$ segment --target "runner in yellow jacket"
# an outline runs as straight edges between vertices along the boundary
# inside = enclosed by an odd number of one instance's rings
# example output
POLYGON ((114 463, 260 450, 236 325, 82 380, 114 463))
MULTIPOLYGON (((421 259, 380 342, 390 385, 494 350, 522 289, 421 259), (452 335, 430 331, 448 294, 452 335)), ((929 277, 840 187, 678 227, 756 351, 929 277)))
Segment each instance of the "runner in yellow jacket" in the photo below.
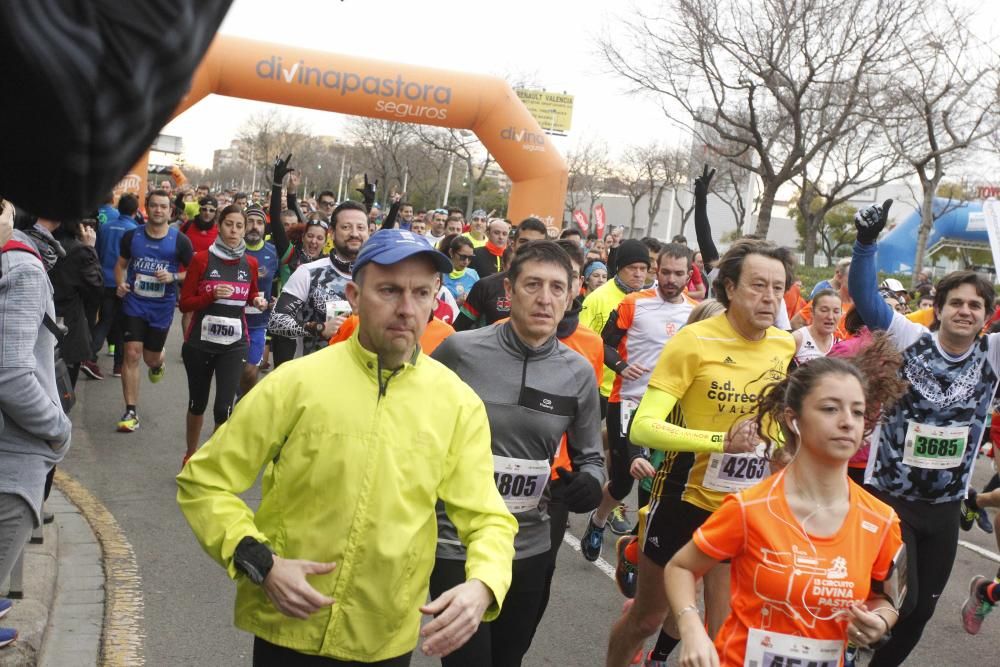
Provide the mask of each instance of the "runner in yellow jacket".
POLYGON ((463 644, 483 620, 496 618, 510 582, 516 524, 495 487, 488 421, 482 401, 453 372, 421 353, 417 344, 435 299, 437 275, 448 260, 411 232, 385 229, 374 234, 357 257, 347 295, 360 324, 350 340, 281 366, 242 399, 228 422, 191 458, 177 479, 179 505, 203 548, 237 580, 236 626, 255 635, 255 664, 280 664, 303 654, 382 665, 407 665, 420 632, 425 654, 445 655, 463 644), (440 498, 468 553, 465 581, 426 605, 429 576, 434 563, 436 532, 435 505, 440 498), (255 513, 237 496, 251 487, 265 465, 261 504, 255 513), (437 616, 420 631, 421 613, 437 616))

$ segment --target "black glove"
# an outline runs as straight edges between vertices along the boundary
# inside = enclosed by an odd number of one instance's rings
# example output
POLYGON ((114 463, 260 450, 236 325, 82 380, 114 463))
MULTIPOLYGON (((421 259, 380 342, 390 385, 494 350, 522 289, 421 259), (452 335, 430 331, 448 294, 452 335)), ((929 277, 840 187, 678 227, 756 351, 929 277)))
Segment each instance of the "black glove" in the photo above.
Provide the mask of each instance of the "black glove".
POLYGON ((377 184, 377 180, 370 183, 367 178, 367 174, 364 174, 364 184, 363 188, 356 189, 362 196, 365 207, 370 212, 371 209, 375 202, 377 184))
POLYGON ((716 172, 714 168, 709 172, 708 164, 705 164, 703 170, 703 174, 695 179, 694 184, 694 192, 695 198, 704 200, 707 199, 710 183, 716 172))
POLYGON ((289 165, 292 154, 288 154, 288 156, 283 159, 279 156, 275 158, 273 169, 273 179, 272 183, 276 186, 281 187, 284 179, 287 174, 295 170, 289 167, 289 165))
POLYGON ((854 217, 854 221, 857 232, 857 240, 864 245, 874 244, 887 222, 888 212, 894 200, 888 198, 882 206, 872 205, 857 211, 854 217))
POLYGON ((569 471, 561 466, 557 468, 558 479, 563 485, 563 495, 565 503, 571 512, 578 513, 590 512, 598 507, 603 497, 603 489, 599 481, 591 475, 585 472, 569 471))

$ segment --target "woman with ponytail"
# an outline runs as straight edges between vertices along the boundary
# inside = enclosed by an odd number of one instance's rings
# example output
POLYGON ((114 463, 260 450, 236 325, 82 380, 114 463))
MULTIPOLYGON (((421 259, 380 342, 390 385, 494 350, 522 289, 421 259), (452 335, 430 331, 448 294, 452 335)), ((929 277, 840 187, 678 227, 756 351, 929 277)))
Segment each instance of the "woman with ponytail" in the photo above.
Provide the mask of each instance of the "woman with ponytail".
POLYGON ((903 599, 898 584, 905 561, 898 518, 893 510, 847 478, 847 465, 884 408, 902 395, 906 385, 898 379, 899 354, 878 338, 851 361, 827 357, 813 359, 763 391, 758 399, 756 423, 759 432, 780 431, 780 436, 768 444, 772 460, 788 463, 761 483, 725 499, 722 506, 696 532, 693 539, 675 555, 666 568, 667 595, 682 635, 681 664, 686 667, 739 666, 746 664, 839 664, 848 642, 860 646, 877 646, 885 641, 898 618, 896 609, 903 599), (731 611, 713 646, 695 604, 696 581, 718 562, 731 560, 731 611))
POLYGON ((185 464, 197 449, 213 376, 216 380, 216 394, 213 412, 216 429, 227 420, 234 404, 249 347, 249 340, 244 308, 250 304, 262 310, 267 307, 267 299, 259 294, 257 286, 258 264, 253 256, 247 255, 245 242, 246 216, 240 205, 230 205, 221 211, 218 236, 211 247, 194 255, 181 293, 180 311, 194 313, 186 333, 181 355, 187 372, 190 396, 187 415, 185 464))

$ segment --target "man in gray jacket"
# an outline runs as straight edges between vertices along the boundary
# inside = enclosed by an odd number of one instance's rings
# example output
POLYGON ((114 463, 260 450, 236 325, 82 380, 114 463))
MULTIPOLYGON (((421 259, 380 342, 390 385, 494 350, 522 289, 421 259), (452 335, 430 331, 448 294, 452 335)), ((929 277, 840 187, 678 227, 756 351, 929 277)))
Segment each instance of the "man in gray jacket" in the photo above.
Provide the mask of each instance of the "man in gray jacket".
MULTIPOLYGON (((565 433, 568 437, 568 452, 572 469, 558 468, 565 501, 571 512, 588 512, 599 504, 605 473, 601 442, 599 396, 593 367, 580 354, 562 344, 556 337, 557 327, 572 300, 573 268, 568 253, 553 241, 533 241, 519 248, 504 281, 511 308, 510 320, 488 327, 456 334, 443 341, 431 356, 456 372, 484 401, 491 429, 495 483, 508 508, 518 521, 511 586, 499 616, 491 623, 482 625, 463 647, 441 660, 444 667, 464 665, 520 666, 540 618, 550 560, 551 538, 546 494, 553 461, 565 433)), ((465 552, 442 507, 438 508, 438 553, 431 579, 431 591, 434 596, 465 579, 465 552)))
MULTIPOLYGON (((44 316, 54 317, 52 288, 44 265, 30 237, 15 229, 0 255, 0 386, 0 535, 0 582, 7 577, 33 528, 41 524, 44 482, 48 471, 63 458, 70 445, 71 423, 62 409, 55 381, 54 360, 55 338, 44 325, 44 316)), ((0 227, 13 214, 13 205, 3 200, 0 227)), ((0 232, 1 239, 9 232, 0 232)))

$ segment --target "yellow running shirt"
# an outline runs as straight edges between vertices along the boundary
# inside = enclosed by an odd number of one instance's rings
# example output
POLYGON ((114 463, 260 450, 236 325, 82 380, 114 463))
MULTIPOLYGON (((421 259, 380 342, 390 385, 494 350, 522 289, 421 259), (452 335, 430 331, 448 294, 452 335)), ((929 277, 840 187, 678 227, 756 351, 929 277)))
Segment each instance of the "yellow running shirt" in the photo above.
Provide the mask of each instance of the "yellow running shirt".
MULTIPOLYGON (((666 343, 648 384, 679 399, 683 426, 688 429, 726 433, 734 422, 753 417, 759 392, 769 384, 782 379, 795 352, 795 343, 791 334, 774 327, 768 328, 762 340, 748 341, 734 330, 725 314, 684 326, 666 343)), ((767 472, 762 460, 748 462, 745 455, 728 455, 721 452, 697 452, 682 497, 685 501, 711 512, 717 509, 727 494, 760 481, 767 472)))
MULTIPOLYGON (((600 335, 612 311, 616 309, 626 295, 617 285, 613 278, 585 297, 579 317, 580 324, 600 335)), ((611 393, 616 376, 615 372, 605 366, 602 381, 599 388, 601 396, 608 398, 611 393)))

